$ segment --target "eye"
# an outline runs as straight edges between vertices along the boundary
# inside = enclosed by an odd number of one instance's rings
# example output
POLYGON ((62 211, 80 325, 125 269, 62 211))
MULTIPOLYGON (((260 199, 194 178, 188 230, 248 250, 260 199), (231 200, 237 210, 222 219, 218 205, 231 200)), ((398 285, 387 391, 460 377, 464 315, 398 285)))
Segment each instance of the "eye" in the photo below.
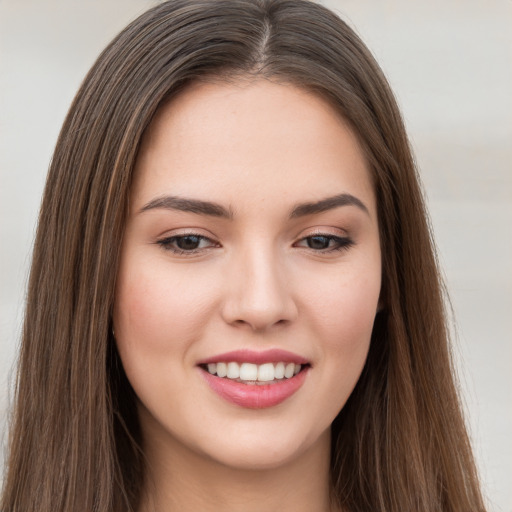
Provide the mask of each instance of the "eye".
POLYGON ((295 244, 296 247, 303 247, 319 252, 329 252, 339 250, 347 249, 353 245, 353 241, 347 237, 343 237, 327 234, 316 234, 304 238, 295 244))
POLYGON ((204 236, 192 233, 190 234, 178 235, 165 238, 157 241, 157 244, 161 246, 164 249, 179 254, 193 254, 202 250, 218 246, 218 244, 212 240, 204 236))

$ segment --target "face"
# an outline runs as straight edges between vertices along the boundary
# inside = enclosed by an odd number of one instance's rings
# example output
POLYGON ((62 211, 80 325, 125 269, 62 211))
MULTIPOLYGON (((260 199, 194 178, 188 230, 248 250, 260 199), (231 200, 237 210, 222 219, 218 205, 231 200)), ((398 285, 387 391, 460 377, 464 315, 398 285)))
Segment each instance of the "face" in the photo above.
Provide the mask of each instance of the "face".
POLYGON ((119 272, 114 313, 115 334, 122 363, 139 401, 139 414, 145 442, 162 450, 179 451, 237 468, 271 468, 294 460, 306 452, 327 449, 331 422, 342 408, 359 378, 367 354, 381 286, 381 258, 375 197, 368 168, 356 138, 342 118, 323 99, 295 87, 262 80, 238 84, 200 83, 188 88, 159 111, 146 134, 137 160, 119 272))

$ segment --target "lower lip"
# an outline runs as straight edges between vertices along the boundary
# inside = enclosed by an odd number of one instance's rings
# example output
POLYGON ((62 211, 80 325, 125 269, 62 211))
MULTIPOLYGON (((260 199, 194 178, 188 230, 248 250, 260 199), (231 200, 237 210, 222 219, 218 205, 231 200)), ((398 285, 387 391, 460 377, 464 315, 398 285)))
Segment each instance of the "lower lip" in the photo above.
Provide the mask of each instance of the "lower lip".
POLYGON ((296 375, 288 379, 283 379, 271 384, 260 385, 256 384, 252 385, 242 383, 226 378, 217 377, 201 369, 201 373, 212 390, 225 400, 236 405, 247 408, 256 409, 261 409, 271 407, 281 403, 293 395, 303 384, 309 368, 306 367, 296 375))

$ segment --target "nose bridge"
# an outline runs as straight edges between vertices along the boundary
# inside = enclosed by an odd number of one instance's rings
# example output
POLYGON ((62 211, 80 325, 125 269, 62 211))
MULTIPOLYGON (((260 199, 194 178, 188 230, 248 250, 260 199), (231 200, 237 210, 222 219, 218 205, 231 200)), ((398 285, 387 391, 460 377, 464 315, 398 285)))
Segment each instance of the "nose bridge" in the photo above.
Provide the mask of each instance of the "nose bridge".
POLYGON ((224 312, 226 321, 250 326, 255 330, 263 330, 273 325, 286 323, 295 318, 296 308, 291 291, 291 283, 286 278, 285 266, 282 257, 268 241, 263 243, 253 240, 244 247, 233 259, 229 277, 230 284, 224 312))

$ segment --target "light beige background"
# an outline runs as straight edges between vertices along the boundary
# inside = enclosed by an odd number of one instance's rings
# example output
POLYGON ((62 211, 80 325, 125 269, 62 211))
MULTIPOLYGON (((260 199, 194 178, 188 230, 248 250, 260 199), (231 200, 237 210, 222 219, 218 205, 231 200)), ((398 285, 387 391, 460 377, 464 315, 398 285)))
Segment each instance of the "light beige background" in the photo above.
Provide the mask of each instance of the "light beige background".
MULTIPOLYGON (((373 51, 388 76, 402 108, 423 177, 439 249, 441 265, 445 273, 456 316, 458 330, 457 355, 472 437, 491 511, 512 512, 512 227, 512 0, 387 0, 326 0, 322 2, 338 11, 358 32, 373 51)), ((0 0, 0 389, 0 429, 5 430, 11 368, 15 357, 23 309, 24 291, 37 213, 47 168, 60 125, 79 83, 101 49, 126 23, 155 2, 139 0, 0 0)))

